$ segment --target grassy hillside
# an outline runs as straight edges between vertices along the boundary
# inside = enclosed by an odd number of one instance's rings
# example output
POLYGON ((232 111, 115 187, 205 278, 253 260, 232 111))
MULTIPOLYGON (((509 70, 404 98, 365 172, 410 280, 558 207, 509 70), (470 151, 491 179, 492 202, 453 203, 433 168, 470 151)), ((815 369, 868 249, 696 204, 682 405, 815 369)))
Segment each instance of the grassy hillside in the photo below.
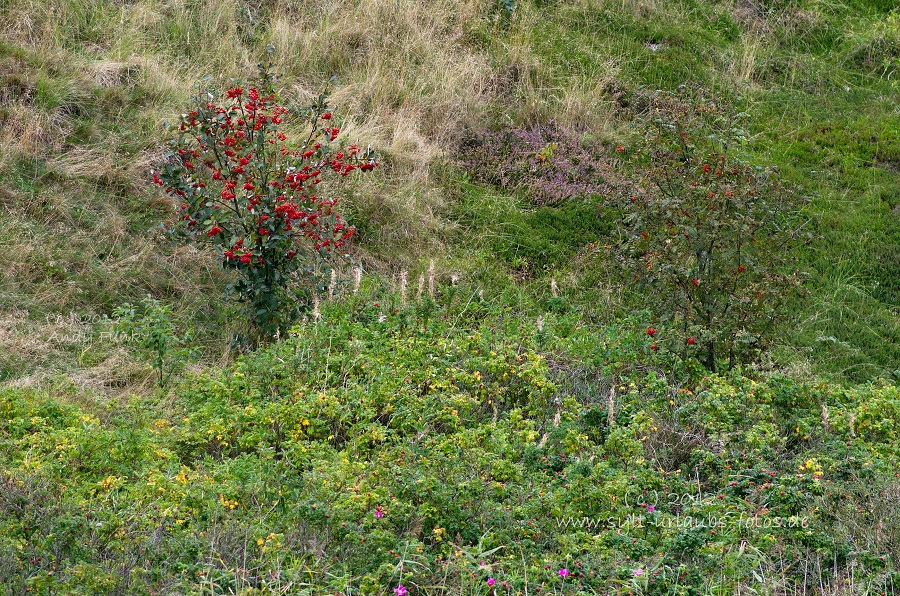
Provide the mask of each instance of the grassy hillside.
MULTIPOLYGON (((170 217, 167 202, 148 188, 148 171, 162 159, 163 123, 182 111, 195 81, 205 76, 220 81, 250 74, 266 45, 274 42, 283 95, 296 103, 312 97, 332 75, 337 84, 333 99, 347 117, 346 134, 372 143, 386 157, 384 172, 349 193, 349 213, 361 231, 357 257, 381 272, 420 268, 431 258, 446 259, 485 246, 488 259, 498 247, 461 224, 460 204, 482 203, 490 213, 497 190, 461 185, 452 165, 459 140, 469 131, 530 125, 551 120, 609 143, 627 143, 645 91, 695 83, 725 95, 740 92, 750 117, 751 142, 742 150, 750 161, 779 167, 810 196, 819 238, 801 255, 811 275, 809 299, 795 306, 802 324, 785 338, 781 361, 830 377, 858 381, 891 375, 900 359, 896 307, 900 303, 897 212, 898 114, 895 85, 900 25, 887 4, 795 2, 748 3, 660 2, 456 3, 452 9, 421 3, 359 2, 350 10, 337 3, 150 3, 8 2, 2 6, 2 80, 4 245, 11 254, 0 294, 6 327, 3 378, 65 370, 102 378, 122 356, 111 346, 60 341, 59 337, 100 334, 92 323, 121 303, 149 293, 169 299, 197 327, 212 356, 221 342, 209 330, 226 325, 207 300, 224 281, 204 258, 163 244, 146 231, 170 217)), ((529 246, 527 219, 537 217, 524 196, 496 222, 511 249, 529 246)), ((588 219, 565 224, 582 245, 608 237, 588 219)), ((572 269, 570 246, 554 259, 553 268, 572 269)), ((501 247, 503 260, 515 269, 517 258, 501 247)))
POLYGON ((889 506, 897 489, 900 357, 900 15, 893 0, 468 0, 452 3, 404 0, 207 0, 0 0, 0 245, 6 258, 0 282, 0 593, 77 594, 391 594, 401 584, 413 594, 807 594, 894 594, 900 575, 898 519, 889 506), (340 208, 359 230, 340 276, 362 269, 362 290, 349 281, 287 337, 239 357, 230 346, 243 325, 237 307, 220 299, 229 279, 212 254, 170 242, 162 227, 175 221, 174 204, 151 184, 151 171, 165 163, 166 123, 178 119, 201 78, 217 85, 252 75, 271 45, 282 102, 299 107, 328 87, 345 139, 373 145, 383 165, 368 177, 348 176, 340 208), (777 329, 771 350, 742 367, 711 376, 682 349, 650 349, 651 304, 612 258, 624 232, 622 203, 646 174, 635 156, 646 120, 666 116, 666 99, 691 94, 747 114, 737 158, 776 170, 805 198, 810 240, 790 255, 807 275, 806 291, 783 307, 791 323, 777 329), (192 331, 182 372, 167 387, 155 389, 151 357, 116 336, 114 310, 149 294, 160 301, 180 333, 192 331), (484 140, 516 138, 537 142, 523 162, 471 150, 484 140), (569 162, 552 177, 533 167, 542 150, 569 162))

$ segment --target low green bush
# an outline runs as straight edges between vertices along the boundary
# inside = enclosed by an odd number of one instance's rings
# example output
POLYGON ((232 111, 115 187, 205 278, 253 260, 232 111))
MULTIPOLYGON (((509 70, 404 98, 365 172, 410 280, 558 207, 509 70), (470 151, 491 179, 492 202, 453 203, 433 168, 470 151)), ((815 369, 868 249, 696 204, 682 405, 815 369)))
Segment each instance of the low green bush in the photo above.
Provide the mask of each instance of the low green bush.
POLYGON ((889 514, 900 428, 900 392, 887 383, 850 390, 777 378, 754 380, 737 376, 706 376, 702 368, 648 349, 642 316, 599 327, 580 325, 572 314, 547 314, 540 343, 534 321, 509 317, 487 300, 479 323, 466 329, 455 324, 466 305, 438 294, 427 318, 417 306, 393 307, 390 294, 322 305, 323 322, 306 322, 289 337, 241 358, 232 366, 188 379, 165 401, 138 399, 92 414, 68 403, 75 397, 63 386, 53 398, 36 390, 6 389, 0 392, 0 449, 6 465, 0 476, 0 583, 8 593, 236 593, 245 594, 396 593, 400 587, 413 594, 619 593, 670 594, 735 593, 762 582, 796 589, 843 585, 851 569, 861 593, 889 592, 898 579, 899 519, 889 514), (862 510, 871 503, 881 512, 877 528, 862 510))

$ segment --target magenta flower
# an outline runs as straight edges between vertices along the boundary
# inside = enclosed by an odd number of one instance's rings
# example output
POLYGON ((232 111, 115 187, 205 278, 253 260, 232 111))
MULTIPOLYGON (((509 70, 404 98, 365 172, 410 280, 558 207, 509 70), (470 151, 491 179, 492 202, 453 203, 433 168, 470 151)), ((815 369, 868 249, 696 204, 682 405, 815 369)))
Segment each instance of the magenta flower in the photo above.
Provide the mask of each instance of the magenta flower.
POLYGON ((560 569, 559 569, 558 573, 561 578, 565 578, 569 576, 569 572, 567 568, 562 568, 560 569))
POLYGON ((375 512, 375 517, 379 519, 383 517, 384 515, 382 506, 377 506, 375 512))
POLYGON ((642 568, 638 568, 633 570, 633 574, 635 577, 639 577, 643 575, 643 573, 644 573, 642 568))
POLYGON ((655 506, 653 505, 647 505, 647 509, 648 513, 653 513, 655 510, 655 506))
POLYGON ((392 591, 398 596, 405 596, 408 592, 408 590, 401 584, 400 584, 392 591))
POLYGON ((493 577, 489 577, 487 580, 487 585, 490 587, 494 586, 496 582, 494 578, 493 577))

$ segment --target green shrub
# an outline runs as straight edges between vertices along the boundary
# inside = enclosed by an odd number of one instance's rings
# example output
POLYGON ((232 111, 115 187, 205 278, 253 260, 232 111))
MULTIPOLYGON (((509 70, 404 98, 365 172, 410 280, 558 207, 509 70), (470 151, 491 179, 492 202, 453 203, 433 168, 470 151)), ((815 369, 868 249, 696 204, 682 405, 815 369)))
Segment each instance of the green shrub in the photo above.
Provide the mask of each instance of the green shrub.
POLYGON ((186 361, 195 355, 196 348, 188 346, 192 339, 191 330, 179 331, 175 323, 171 306, 148 295, 142 300, 140 309, 132 304, 124 304, 113 311, 115 334, 126 343, 138 347, 142 354, 148 357, 157 373, 157 382, 160 388, 166 386, 173 375, 181 371, 186 361))
POLYGON ((766 346, 789 312, 786 306, 801 293, 804 276, 797 268, 797 249, 810 236, 801 209, 807 201, 781 181, 775 168, 764 169, 741 162, 732 155, 746 133, 740 127, 744 115, 691 98, 679 98, 671 110, 650 123, 635 158, 646 167, 646 174, 631 196, 623 199, 626 214, 623 221, 625 237, 620 254, 621 261, 642 292, 646 305, 666 326, 671 337, 655 336, 655 345, 667 345, 672 351, 697 355, 711 371, 717 370, 717 360, 726 360, 729 366, 752 361, 766 346))

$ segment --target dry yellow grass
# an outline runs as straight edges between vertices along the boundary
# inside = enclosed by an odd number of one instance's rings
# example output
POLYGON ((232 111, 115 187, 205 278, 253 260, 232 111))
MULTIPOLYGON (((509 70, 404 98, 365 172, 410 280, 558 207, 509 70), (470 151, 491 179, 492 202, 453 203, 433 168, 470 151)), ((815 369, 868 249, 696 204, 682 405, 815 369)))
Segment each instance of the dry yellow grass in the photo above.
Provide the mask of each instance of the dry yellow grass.
MULTIPOLYGON (((52 63, 66 71, 52 81, 60 108, 42 110, 22 99, 8 110, 2 143, 6 150, 35 154, 52 147, 73 132, 65 111, 93 89, 140 89, 141 111, 129 116, 150 143, 165 138, 159 124, 182 109, 196 79, 207 75, 222 84, 230 77, 247 77, 270 43, 286 101, 301 103, 317 94, 329 76, 338 83, 332 99, 346 119, 345 135, 371 144, 386 157, 386 176, 356 194, 369 202, 358 207, 368 214, 384 204, 393 215, 404 216, 410 241, 427 242, 441 225, 433 218, 443 209, 443 198, 430 179, 433 163, 447 154, 464 128, 485 126, 495 109, 516 106, 518 120, 560 119, 596 128, 610 122, 602 101, 603 87, 617 72, 612 64, 602 72, 583 72, 569 86, 554 85, 552 72, 535 58, 527 34, 540 14, 523 3, 510 34, 497 36, 490 48, 471 42, 470 32, 482 26, 490 4, 484 0, 465 0, 453 3, 407 0, 357 0, 350 6, 338 0, 280 0, 270 3, 242 3, 229 0, 211 0, 198 6, 185 0, 141 1, 125 4, 79 0, 27 0, 19 9, 0 12, 0 33, 4 39, 31 50, 45 69, 52 63)), ((127 173, 137 188, 156 155, 131 156, 127 173)), ((102 141, 104 151, 111 156, 123 139, 107 134, 102 141)), ((629 2, 631 11, 655 10, 655 3, 629 2)), ((69 155, 60 165, 86 173, 69 155)), ((96 163, 104 171, 117 164, 105 158, 96 163)))
MULTIPOLYGON (((72 107, 83 103, 81 95, 96 89, 140 89, 142 106, 137 118, 149 144, 164 140, 161 122, 182 110, 196 79, 209 74, 215 82, 250 75, 268 43, 276 45, 275 59, 286 101, 301 103, 318 93, 324 80, 335 75, 338 86, 332 98, 345 118, 346 137, 372 144, 385 158, 387 175, 357 192, 359 212, 381 211, 402 218, 407 242, 425 242, 441 227, 434 215, 442 209, 443 198, 429 179, 431 165, 444 154, 462 126, 483 123, 486 106, 490 106, 492 73, 486 57, 464 45, 463 35, 469 23, 481 15, 481 1, 453 3, 365 0, 350 9, 342 2, 278 2, 257 7, 227 0, 213 0, 198 7, 185 1, 141 2, 123 5, 72 0, 29 0, 20 10, 0 12, 1 37, 32 52, 31 65, 20 65, 32 96, 37 78, 46 70, 64 71, 52 80, 56 106, 43 110, 29 94, 7 99, 1 143, 5 154, 43 155, 61 150, 60 143, 72 133, 72 107)), ((64 176, 108 178, 121 167, 116 152, 126 139, 105 133, 100 147, 86 146, 53 158, 55 169, 64 176)), ((134 191, 140 188, 159 154, 129 155, 124 169, 134 191)))

